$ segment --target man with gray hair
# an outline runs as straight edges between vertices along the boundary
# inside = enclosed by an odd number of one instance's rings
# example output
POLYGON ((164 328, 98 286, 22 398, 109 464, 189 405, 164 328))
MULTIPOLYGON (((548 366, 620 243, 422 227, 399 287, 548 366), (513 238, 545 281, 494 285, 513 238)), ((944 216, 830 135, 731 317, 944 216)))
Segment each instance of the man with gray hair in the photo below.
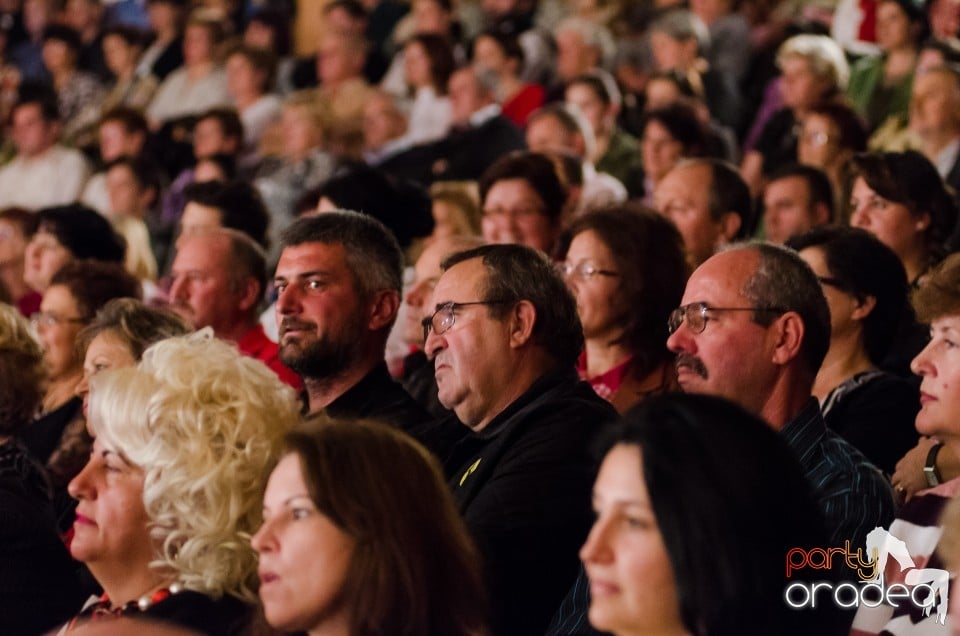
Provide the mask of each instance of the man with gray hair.
POLYGON ((278 295, 276 306, 280 359, 303 378, 311 414, 323 410, 333 417, 378 419, 405 430, 430 448, 434 445, 426 436, 432 419, 389 375, 384 358, 387 338, 398 312, 402 283, 403 255, 396 239, 383 224, 370 216, 348 211, 338 211, 299 219, 281 235, 282 251, 273 281, 278 295))
POLYGON ((611 33, 606 27, 595 22, 578 17, 568 17, 558 25, 555 34, 557 52, 556 67, 558 80, 563 85, 580 75, 598 69, 609 70, 616 51, 616 46, 611 33))

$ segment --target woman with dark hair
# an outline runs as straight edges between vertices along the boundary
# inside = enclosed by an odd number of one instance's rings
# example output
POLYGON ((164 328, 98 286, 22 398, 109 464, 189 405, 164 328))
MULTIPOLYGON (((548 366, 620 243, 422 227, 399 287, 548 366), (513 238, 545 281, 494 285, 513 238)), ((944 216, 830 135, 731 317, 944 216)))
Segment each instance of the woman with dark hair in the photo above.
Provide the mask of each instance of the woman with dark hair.
POLYGON ((9 296, 8 302, 15 305, 24 317, 28 317, 39 308, 41 295, 30 288, 24 278, 26 249, 36 223, 36 214, 21 208, 7 208, 0 211, 0 286, 9 296))
POLYGON ((63 266, 75 260, 89 259, 107 262, 124 263, 126 248, 123 240, 114 230, 107 219, 91 209, 79 204, 72 204, 42 209, 36 213, 36 230, 31 237, 25 252, 24 280, 35 291, 42 293, 48 288, 52 276, 63 266))
POLYGON ((537 84, 524 82, 521 78, 524 66, 525 54, 515 34, 503 33, 494 28, 483 32, 473 40, 473 64, 478 70, 483 69, 494 74, 497 79, 496 93, 502 109, 502 114, 521 128, 525 125, 529 116, 544 104, 546 93, 543 87, 537 84))
POLYGON ((63 124, 65 133, 69 136, 76 132, 74 120, 89 103, 99 103, 103 96, 103 87, 94 75, 78 69, 78 59, 82 45, 80 35, 70 27, 58 24, 52 24, 45 29, 43 36, 43 63, 52 78, 52 85, 57 95, 60 119, 63 124))
POLYGON ((908 283, 903 267, 896 255, 876 238, 863 230, 843 227, 821 227, 786 241, 811 267, 819 280, 830 309, 831 327, 830 347, 814 383, 813 394, 819 399, 826 424, 852 444, 885 473, 892 475, 896 462, 918 442, 913 422, 919 407, 919 396, 915 385, 880 368, 903 329, 913 323, 913 313, 908 300, 908 283))
POLYGON ((479 187, 482 206, 482 233, 485 240, 491 243, 517 243, 551 254, 559 237, 564 209, 567 202, 568 191, 558 175, 553 161, 544 154, 518 151, 502 157, 489 167, 480 178, 479 187))
POLYGON ((407 139, 413 144, 422 144, 440 139, 447 134, 451 123, 451 111, 450 100, 447 94, 447 83, 455 67, 453 50, 447 39, 438 35, 428 34, 416 34, 406 42, 403 51, 403 60, 406 80, 413 96, 408 123, 407 139))
POLYGON ((264 523, 251 541, 259 555, 260 595, 267 621, 279 631, 343 636, 385 634, 397 636, 479 636, 485 633, 483 591, 478 555, 458 513, 440 467, 427 450, 397 430, 375 422, 314 419, 307 426, 287 435, 286 452, 270 476, 264 496, 264 523))
POLYGON ((52 507, 49 484, 42 468, 29 454, 17 437, 29 425, 43 395, 43 352, 31 333, 26 320, 12 307, 0 303, 0 405, 0 512, 3 518, 2 542, 0 540, 0 632, 7 634, 32 634, 43 633, 70 617, 85 596, 76 575, 75 567, 58 535, 52 507))
POLYGON ((111 299, 125 297, 140 298, 141 284, 118 263, 105 263, 89 260, 70 262, 57 271, 43 295, 39 312, 32 317, 43 351, 43 362, 46 373, 46 386, 40 409, 32 424, 21 433, 21 438, 32 455, 46 468, 55 492, 55 503, 59 519, 67 523, 72 503, 66 495, 66 485, 79 471, 89 456, 90 440, 86 432, 81 400, 74 392, 82 376, 82 360, 76 348, 76 340, 81 329, 91 321, 101 306, 111 299))
POLYGON ((576 298, 578 312, 584 331, 585 347, 578 364, 581 378, 587 380, 598 394, 609 401, 622 413, 648 396, 677 389, 673 357, 666 347, 668 316, 680 302, 689 272, 681 236, 670 221, 653 211, 638 207, 619 207, 591 213, 576 219, 568 230, 569 242, 562 268, 567 283, 576 298))
POLYGON ((868 130, 874 130, 889 117, 893 116, 905 121, 908 115, 913 77, 921 44, 929 34, 929 27, 922 3, 911 0, 880 0, 876 5, 876 41, 881 51, 880 55, 863 57, 852 66, 847 95, 867 123, 868 130))
POLYGON ((277 62, 273 51, 237 44, 225 56, 225 68, 227 80, 227 89, 242 122, 244 135, 241 161, 246 167, 255 168, 259 158, 258 149, 261 138, 267 129, 280 117, 282 105, 281 100, 271 92, 273 88, 277 62))
POLYGON ((659 182, 681 159, 702 156, 704 147, 704 136, 700 122, 692 108, 678 102, 647 113, 640 140, 644 180, 645 203, 652 204, 654 190, 659 182))
POLYGON ((797 152, 796 159, 798 163, 818 168, 824 172, 830 180, 835 201, 845 203, 837 206, 844 221, 848 217, 846 202, 850 201, 853 167, 852 161, 855 154, 867 151, 867 133, 862 118, 848 105, 841 102, 827 102, 809 108, 800 121, 797 133, 797 152))
POLYGON ((595 145, 592 155, 586 158, 600 172, 610 174, 624 184, 631 196, 640 196, 643 192, 643 168, 639 141, 620 127, 617 122, 622 103, 621 94, 613 77, 605 71, 598 69, 574 78, 566 86, 565 97, 566 105, 576 107, 590 123, 594 133, 595 145))
POLYGON ((922 284, 923 275, 947 253, 947 242, 955 228, 958 216, 957 206, 932 163, 918 151, 909 151, 902 153, 870 153, 858 155, 854 158, 856 176, 852 189, 850 203, 850 224, 868 231, 895 252, 903 264, 911 285, 915 287, 922 284))
POLYGON ((616 634, 779 635, 826 633, 834 617, 830 610, 793 610, 783 599, 785 586, 784 557, 791 549, 825 545, 826 533, 799 464, 781 437, 765 423, 730 402, 710 396, 673 394, 649 399, 628 413, 603 461, 594 486, 593 500, 597 518, 580 554, 590 580, 591 599, 588 617, 593 627, 616 634))

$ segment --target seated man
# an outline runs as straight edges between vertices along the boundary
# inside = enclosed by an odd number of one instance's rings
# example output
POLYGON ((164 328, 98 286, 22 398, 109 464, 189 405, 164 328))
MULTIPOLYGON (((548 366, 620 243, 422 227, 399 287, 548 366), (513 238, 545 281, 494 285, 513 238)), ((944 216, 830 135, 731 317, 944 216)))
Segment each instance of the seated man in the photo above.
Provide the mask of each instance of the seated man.
POLYGON ((549 258, 533 249, 517 245, 489 245, 453 254, 443 261, 443 272, 433 293, 432 311, 424 317, 425 351, 434 361, 441 405, 455 412, 457 418, 444 421, 445 428, 467 427, 445 455, 445 466, 456 501, 483 556, 493 614, 493 634, 540 635, 578 571, 577 554, 591 524, 590 494, 596 462, 589 449, 606 422, 615 418, 615 411, 576 375, 575 364, 584 343, 575 301, 549 258))
POLYGON ((678 380, 683 391, 723 396, 763 418, 773 429, 780 431, 799 459, 824 516, 832 545, 864 546, 867 534, 877 526, 887 527, 894 513, 892 493, 884 475, 843 439, 826 428, 816 399, 811 396, 813 382, 829 346, 830 328, 829 310, 819 284, 811 269, 795 252, 769 244, 760 243, 732 248, 708 259, 689 278, 681 304, 671 318, 668 348, 677 354, 678 380))
POLYGON ((0 208, 21 207, 33 210, 46 207, 71 204, 78 199, 90 174, 89 166, 80 152, 58 144, 61 126, 57 102, 52 96, 33 95, 22 98, 11 110, 11 136, 17 152, 15 159, 0 169, 0 208))
POLYGON ((811 166, 797 165, 788 165, 778 170, 770 178, 763 192, 764 213, 763 218, 766 239, 772 243, 783 244, 792 236, 803 234, 817 226, 824 225, 832 222, 834 209, 833 194, 829 179, 824 172, 811 166))
POLYGON ((334 211, 295 221, 282 235, 282 251, 273 281, 277 291, 276 314, 280 339, 280 359, 304 379, 310 413, 324 411, 333 417, 378 419, 402 429, 432 449, 438 448, 427 435, 432 431, 432 419, 389 374, 385 360, 386 341, 399 307, 402 281, 403 255, 396 240, 383 224, 368 215, 344 211, 334 211))
POLYGON ((201 232, 182 236, 177 245, 177 252, 172 269, 173 282, 169 294, 172 309, 196 328, 211 327, 216 337, 236 343, 241 352, 262 362, 272 369, 283 382, 299 390, 301 384, 299 376, 283 364, 278 356, 278 345, 268 339, 258 321, 258 310, 266 288, 266 262, 263 250, 247 235, 232 229, 212 228, 201 232))

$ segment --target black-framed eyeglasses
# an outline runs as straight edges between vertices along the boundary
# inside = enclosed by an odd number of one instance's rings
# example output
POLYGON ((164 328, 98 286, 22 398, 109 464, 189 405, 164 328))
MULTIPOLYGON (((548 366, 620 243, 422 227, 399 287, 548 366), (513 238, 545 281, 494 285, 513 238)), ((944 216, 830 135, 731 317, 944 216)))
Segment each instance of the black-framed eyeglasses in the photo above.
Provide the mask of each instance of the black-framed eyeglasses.
POLYGON ((783 314, 787 309, 776 307, 713 307, 703 302, 698 302, 684 305, 672 311, 668 319, 668 330, 670 334, 674 333, 685 320, 689 330, 695 333, 702 333, 705 329, 708 320, 712 319, 709 312, 732 311, 745 311, 783 314))
POLYGON ((423 329, 424 342, 432 331, 438 335, 445 333, 455 324, 456 312, 463 307, 481 305, 492 305, 513 303, 515 301, 499 300, 493 300, 491 301, 476 301, 460 303, 454 302, 448 302, 438 306, 435 311, 430 317, 424 317, 421 322, 423 329))
POLYGON ((619 272, 597 268, 594 264, 587 262, 582 262, 578 264, 574 264, 569 262, 563 262, 558 265, 558 269, 564 277, 575 277, 584 280, 592 279, 598 276, 614 277, 619 276, 619 272))

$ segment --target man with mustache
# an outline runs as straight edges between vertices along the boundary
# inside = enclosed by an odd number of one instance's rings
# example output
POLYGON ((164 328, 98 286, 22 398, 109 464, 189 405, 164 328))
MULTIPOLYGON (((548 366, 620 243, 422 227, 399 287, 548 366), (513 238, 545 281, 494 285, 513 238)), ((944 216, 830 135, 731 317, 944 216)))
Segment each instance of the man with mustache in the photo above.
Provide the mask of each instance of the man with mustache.
POLYGON ((211 327, 217 338, 235 342, 241 353, 259 360, 271 368, 283 382, 298 390, 301 386, 300 377, 278 359, 277 344, 268 339, 258 321, 258 312, 266 286, 266 257, 262 248, 247 235, 237 230, 225 228, 210 228, 200 232, 182 235, 177 244, 177 253, 171 269, 172 283, 169 293, 170 308, 197 329, 211 327))
POLYGON ((670 318, 668 348, 677 354, 678 381, 685 392, 715 395, 731 400, 766 420, 774 430, 779 430, 799 460, 825 518, 832 546, 841 548, 848 539, 851 546, 863 546, 867 534, 877 526, 886 527, 893 515, 893 497, 885 477, 849 444, 825 427, 817 400, 811 396, 812 385, 829 345, 830 330, 828 306, 814 273, 795 252, 769 243, 737 244, 707 259, 689 278, 680 306, 670 318))
POLYGON ((383 224, 370 216, 348 211, 337 211, 299 219, 281 235, 282 252, 273 278, 278 297, 276 305, 280 360, 300 375, 304 381, 310 414, 323 410, 333 417, 377 419, 401 428, 432 449, 437 449, 430 435, 433 428, 432 417, 390 378, 384 358, 387 338, 399 308, 402 283, 403 255, 396 239, 383 224))
POLYGON ((461 437, 443 457, 456 502, 484 559, 492 616, 492 633, 503 635, 543 634, 548 622, 578 572, 577 552, 591 526, 590 491, 597 460, 590 451, 593 440, 617 413, 577 376, 575 364, 585 341, 572 294, 547 256, 532 248, 510 243, 473 248, 446 256, 430 303, 422 308, 426 355, 433 359, 440 403, 457 416, 443 422, 450 429, 460 429, 461 437))

